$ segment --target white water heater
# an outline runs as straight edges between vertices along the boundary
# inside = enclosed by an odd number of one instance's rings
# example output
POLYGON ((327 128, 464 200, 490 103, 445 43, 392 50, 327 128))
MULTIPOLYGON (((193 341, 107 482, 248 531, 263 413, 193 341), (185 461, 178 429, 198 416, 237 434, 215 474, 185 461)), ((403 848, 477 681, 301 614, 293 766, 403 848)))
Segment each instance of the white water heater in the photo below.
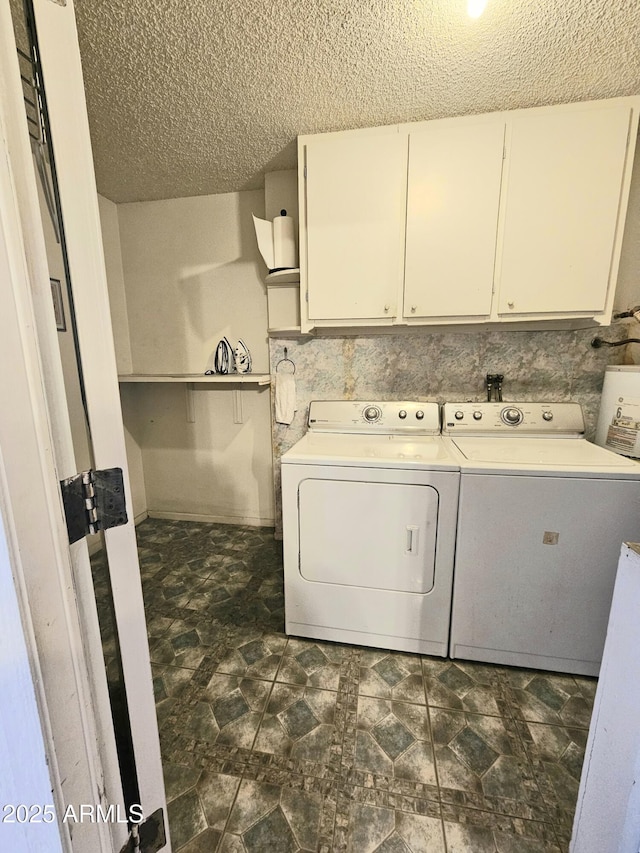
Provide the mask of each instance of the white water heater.
POLYGON ((620 454, 634 458, 640 458, 640 365, 613 365, 606 368, 600 408, 596 431, 595 443, 620 454))

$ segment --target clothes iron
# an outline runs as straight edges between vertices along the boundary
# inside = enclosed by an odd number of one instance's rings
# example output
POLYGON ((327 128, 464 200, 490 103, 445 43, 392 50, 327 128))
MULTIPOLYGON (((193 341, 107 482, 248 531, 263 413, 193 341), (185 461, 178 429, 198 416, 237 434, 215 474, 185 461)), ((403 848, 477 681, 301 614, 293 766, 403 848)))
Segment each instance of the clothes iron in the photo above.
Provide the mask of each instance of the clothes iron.
POLYGON ((251 372, 252 364, 251 356, 248 348, 241 338, 239 339, 238 344, 234 352, 235 364, 235 368, 236 372, 244 374, 251 372))
POLYGON ((235 372, 235 361, 233 348, 227 338, 225 337, 218 342, 215 353, 214 362, 214 372, 217 374, 227 374, 235 372))

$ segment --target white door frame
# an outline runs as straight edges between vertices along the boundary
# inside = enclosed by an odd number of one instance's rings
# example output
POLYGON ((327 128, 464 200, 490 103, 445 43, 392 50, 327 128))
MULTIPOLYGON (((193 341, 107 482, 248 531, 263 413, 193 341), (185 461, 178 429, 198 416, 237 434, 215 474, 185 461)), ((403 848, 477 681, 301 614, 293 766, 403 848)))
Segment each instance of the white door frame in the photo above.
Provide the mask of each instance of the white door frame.
MULTIPOLYGON (((65 394, 49 288, 47 264, 8 0, 0 5, 0 218, 7 248, 2 304, 9 306, 0 319, 0 360, 13 369, 0 379, 0 398, 12 404, 0 409, 0 447, 5 455, 8 498, 14 516, 36 646, 31 655, 40 663, 39 697, 57 807, 85 804, 119 805, 122 797, 86 542, 68 546, 58 480, 75 472, 65 394)), ((35 10, 72 278, 96 467, 122 467, 128 507, 131 502, 94 175, 73 6, 35 0, 35 10)), ((145 816, 161 808, 167 815, 134 527, 132 517, 127 525, 105 533, 142 806, 145 816)), ((94 852, 120 849, 126 838, 126 824, 85 823, 74 825, 72 842, 69 824, 62 827, 66 850, 94 852)))

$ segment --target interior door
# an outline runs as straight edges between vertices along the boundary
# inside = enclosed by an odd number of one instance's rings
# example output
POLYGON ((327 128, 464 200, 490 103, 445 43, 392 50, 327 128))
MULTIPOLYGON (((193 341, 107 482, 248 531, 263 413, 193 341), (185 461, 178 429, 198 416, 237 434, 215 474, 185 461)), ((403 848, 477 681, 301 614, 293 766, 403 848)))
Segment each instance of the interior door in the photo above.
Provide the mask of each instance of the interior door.
MULTIPOLYGON (((78 382, 86 423, 73 436, 59 346, 60 317, 55 318, 51 297, 50 276, 23 97, 8 11, 3 9, 2 50, 15 61, 12 68, 8 62, 2 82, 8 128, 8 152, 14 176, 27 264, 29 268, 37 341, 41 356, 42 377, 53 444, 53 463, 60 481, 78 472, 78 456, 87 455, 94 468, 122 468, 127 504, 131 503, 97 199, 73 7, 37 0, 26 8, 34 31, 42 86, 41 96, 53 150, 46 169, 51 177, 65 278, 60 287, 69 291, 64 322, 73 336, 78 365, 78 382), (86 451, 79 452, 79 438, 85 428, 86 451)), ((101 628, 86 540, 69 547, 73 584, 70 602, 76 606, 83 649, 77 660, 87 666, 91 697, 87 714, 94 716, 101 763, 91 800, 99 799, 102 806, 125 806, 129 817, 136 800, 146 818, 160 811, 166 828, 166 807, 145 620, 133 518, 126 524, 104 532, 103 547, 118 656, 117 667, 122 678, 116 692, 107 674, 100 636, 101 628)), ((111 820, 109 846, 96 847, 96 839, 83 844, 80 830, 73 839, 73 850, 120 849, 128 833, 127 826, 111 820)), ((61 733, 53 730, 56 749, 63 757, 62 775, 72 774, 73 745, 61 750, 61 733)), ((36 621, 46 610, 46 603, 33 602, 36 621)))

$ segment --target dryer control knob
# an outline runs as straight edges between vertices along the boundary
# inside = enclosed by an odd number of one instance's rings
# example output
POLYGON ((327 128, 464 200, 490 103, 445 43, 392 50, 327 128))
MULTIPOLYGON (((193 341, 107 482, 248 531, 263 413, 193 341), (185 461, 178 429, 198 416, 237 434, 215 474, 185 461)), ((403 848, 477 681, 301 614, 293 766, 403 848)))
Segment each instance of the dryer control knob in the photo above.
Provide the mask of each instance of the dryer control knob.
POLYGON ((482 419, 482 415, 483 416, 481 411, 475 411, 474 410, 473 415, 474 420, 478 421, 482 419))
POLYGON ((553 413, 550 411, 544 411, 542 415, 543 419, 544 420, 548 422, 552 420, 553 418, 553 413))
POLYGON ((407 415, 407 411, 403 409, 399 411, 398 415, 400 419, 406 419, 407 415))
POLYGON ((461 411, 456 411, 454 414, 455 419, 458 420, 462 420, 464 416, 464 413, 461 411))
POLYGON ((416 417, 418 420, 422 420, 424 417, 424 413, 422 410, 418 410, 416 413, 416 417))
POLYGON ((509 425, 517 425, 521 422, 523 418, 523 414, 519 409, 513 408, 506 408, 502 410, 501 415, 503 422, 509 425))
POLYGON ((378 420, 381 416, 381 411, 378 407, 374 406, 370 406, 365 408, 363 414, 365 419, 369 422, 374 422, 378 420))

